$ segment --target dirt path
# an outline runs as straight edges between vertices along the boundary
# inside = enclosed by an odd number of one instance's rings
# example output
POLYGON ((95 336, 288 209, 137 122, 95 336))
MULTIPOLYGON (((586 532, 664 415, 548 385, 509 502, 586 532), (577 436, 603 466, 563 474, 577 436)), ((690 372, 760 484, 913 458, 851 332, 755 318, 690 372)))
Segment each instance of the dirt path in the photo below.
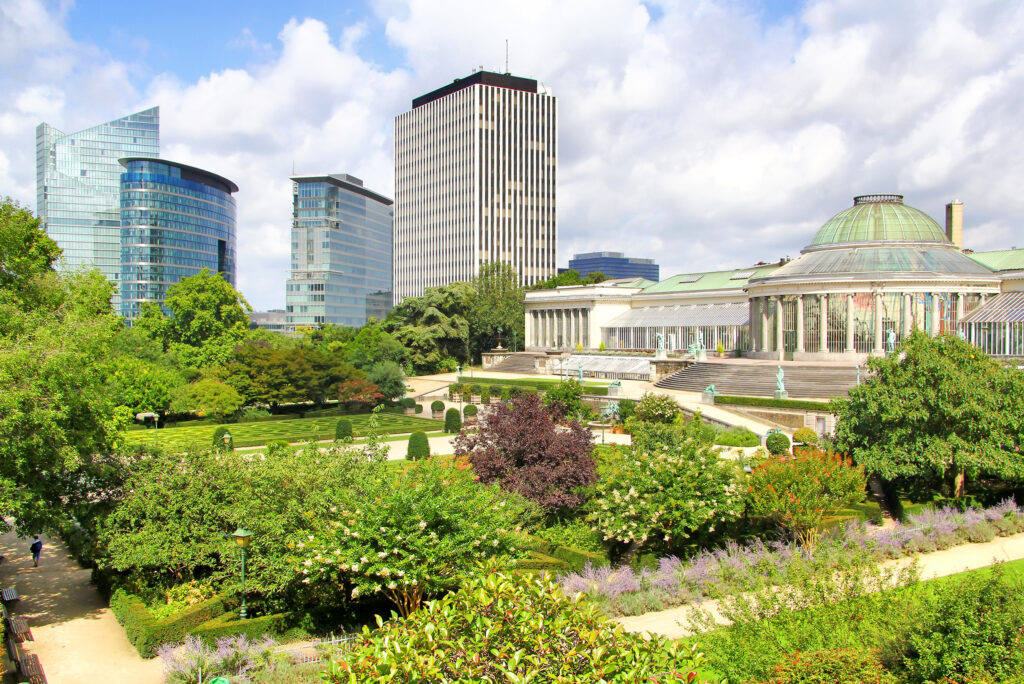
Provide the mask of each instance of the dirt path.
MULTIPOLYGON (((991 542, 976 544, 967 544, 936 552, 887 561, 883 565, 889 567, 906 567, 916 558, 920 564, 922 581, 989 566, 997 562, 1024 559, 1024 533, 1008 537, 998 537, 991 542)), ((630 632, 656 633, 674 639, 683 638, 693 633, 687 627, 696 606, 691 604, 660 611, 615 619, 630 632)), ((701 608, 710 612, 720 624, 727 624, 718 611, 718 601, 713 600, 698 604, 701 608)))
POLYGON ((122 629, 89 580, 90 572, 79 567, 61 541, 41 536, 44 545, 39 567, 33 567, 28 548, 31 540, 19 538, 12 532, 0 536, 0 551, 6 558, 0 566, 0 586, 16 588, 22 600, 13 607, 13 612, 26 616, 35 640, 22 644, 26 652, 37 654, 50 684, 80 684, 89 682, 122 681, 140 684, 159 684, 164 681, 160 659, 143 660, 129 643, 122 629))

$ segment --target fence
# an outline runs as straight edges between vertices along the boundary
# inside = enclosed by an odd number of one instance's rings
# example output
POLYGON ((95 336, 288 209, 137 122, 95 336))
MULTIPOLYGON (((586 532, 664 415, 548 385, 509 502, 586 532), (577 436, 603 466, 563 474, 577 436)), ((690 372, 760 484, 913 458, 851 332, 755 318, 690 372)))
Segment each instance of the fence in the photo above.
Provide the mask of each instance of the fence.
POLYGON ((315 663, 340 653, 353 650, 358 639, 357 635, 349 634, 333 635, 325 639, 312 641, 308 643, 297 646, 275 650, 274 654, 285 654, 293 664, 300 664, 315 663))

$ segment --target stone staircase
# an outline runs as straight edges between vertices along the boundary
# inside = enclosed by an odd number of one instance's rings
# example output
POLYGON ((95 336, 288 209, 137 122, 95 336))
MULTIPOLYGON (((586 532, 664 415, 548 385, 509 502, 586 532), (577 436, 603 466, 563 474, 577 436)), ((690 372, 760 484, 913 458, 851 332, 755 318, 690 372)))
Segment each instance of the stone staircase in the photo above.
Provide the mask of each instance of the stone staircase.
MULTIPOLYGON (((699 362, 664 378, 656 383, 657 387, 684 391, 701 392, 709 385, 714 384, 718 394, 772 397, 776 388, 777 365, 748 363, 699 362)), ((808 398, 827 399, 833 396, 844 395, 857 383, 857 369, 852 366, 837 366, 803 365, 788 363, 783 365, 784 373, 784 384, 790 398, 808 398)))
POLYGON ((512 354, 499 363, 486 370, 509 373, 530 374, 535 373, 536 359, 545 354, 540 354, 528 352, 521 352, 512 354))

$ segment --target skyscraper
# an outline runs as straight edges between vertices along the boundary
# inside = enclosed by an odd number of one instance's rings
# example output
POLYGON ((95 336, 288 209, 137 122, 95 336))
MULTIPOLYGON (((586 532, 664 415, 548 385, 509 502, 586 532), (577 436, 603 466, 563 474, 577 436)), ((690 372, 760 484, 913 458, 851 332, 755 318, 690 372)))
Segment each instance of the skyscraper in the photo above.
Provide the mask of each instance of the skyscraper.
POLYGON ((293 218, 291 252, 291 275, 286 284, 286 310, 288 329, 293 330, 299 326, 317 327, 326 323, 349 326, 363 326, 368 318, 383 318, 392 306, 392 279, 393 201, 364 187, 362 180, 347 174, 293 177, 293 218))
MULTIPOLYGON (((95 266, 116 285, 119 281, 121 257, 120 182, 123 169, 118 160, 124 157, 157 157, 159 153, 159 107, 154 107, 68 135, 43 122, 36 129, 37 212, 47 233, 62 248, 66 265, 71 268, 95 266)), ((115 311, 119 308, 119 293, 115 290, 115 311)))
POLYGON ((220 273, 231 285, 236 285, 236 203, 232 194, 239 189, 232 181, 213 173, 175 162, 144 157, 130 157, 120 160, 124 170, 120 178, 120 313, 130 320, 138 317, 144 302, 163 303, 168 288, 183 278, 197 274, 204 268, 220 273))
POLYGON ((557 110, 555 97, 531 79, 480 71, 412 100, 412 109, 395 118, 395 257, 394 280, 395 304, 405 297, 422 295, 424 288, 473 279, 485 262, 500 261, 513 265, 523 286, 546 279, 555 274, 557 246, 556 190, 557 158, 557 110))

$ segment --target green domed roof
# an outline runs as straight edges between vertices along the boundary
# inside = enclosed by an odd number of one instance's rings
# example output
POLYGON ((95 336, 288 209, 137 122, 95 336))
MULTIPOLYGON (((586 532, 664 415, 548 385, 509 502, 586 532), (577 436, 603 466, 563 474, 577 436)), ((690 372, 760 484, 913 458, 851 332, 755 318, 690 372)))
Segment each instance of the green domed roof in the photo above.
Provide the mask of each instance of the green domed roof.
POLYGON ((902 195, 867 195, 855 197, 853 206, 840 212, 825 223, 815 236, 808 249, 836 244, 887 241, 941 243, 950 243, 942 227, 925 213, 904 204, 902 195))

